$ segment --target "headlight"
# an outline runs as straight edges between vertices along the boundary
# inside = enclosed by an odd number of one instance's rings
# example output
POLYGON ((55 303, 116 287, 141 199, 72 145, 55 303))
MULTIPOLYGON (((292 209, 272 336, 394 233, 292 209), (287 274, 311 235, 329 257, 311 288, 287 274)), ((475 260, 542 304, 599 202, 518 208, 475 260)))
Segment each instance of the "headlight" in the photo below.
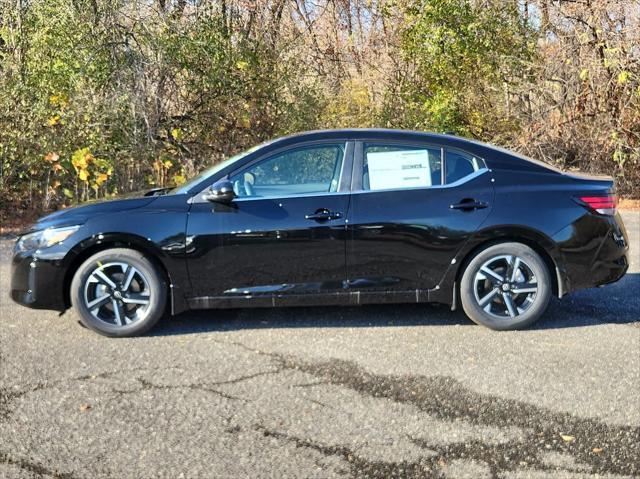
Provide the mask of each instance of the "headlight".
POLYGON ((80 227, 80 225, 57 228, 50 228, 32 233, 27 234, 19 238, 16 244, 16 251, 25 251, 41 249, 49 247, 61 242, 77 231, 80 227))

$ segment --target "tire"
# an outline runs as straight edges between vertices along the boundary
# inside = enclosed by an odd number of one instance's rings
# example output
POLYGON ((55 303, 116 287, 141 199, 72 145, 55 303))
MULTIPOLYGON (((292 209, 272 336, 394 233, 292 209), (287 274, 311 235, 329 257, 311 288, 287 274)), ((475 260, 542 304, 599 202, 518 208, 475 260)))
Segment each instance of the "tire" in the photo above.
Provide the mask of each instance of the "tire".
POLYGON ((552 284, 549 270, 543 259, 532 248, 520 243, 510 242, 492 245, 476 254, 467 265, 463 273, 460 285, 460 297, 464 312, 474 322, 494 330, 513 330, 525 328, 538 320, 547 309, 552 293, 552 284))
POLYGON ((141 335, 150 330, 164 314, 167 300, 167 283, 163 274, 154 264, 139 251, 122 248, 114 248, 99 252, 88 258, 76 271, 71 284, 70 297, 83 325, 99 334, 110 337, 131 337, 141 335))

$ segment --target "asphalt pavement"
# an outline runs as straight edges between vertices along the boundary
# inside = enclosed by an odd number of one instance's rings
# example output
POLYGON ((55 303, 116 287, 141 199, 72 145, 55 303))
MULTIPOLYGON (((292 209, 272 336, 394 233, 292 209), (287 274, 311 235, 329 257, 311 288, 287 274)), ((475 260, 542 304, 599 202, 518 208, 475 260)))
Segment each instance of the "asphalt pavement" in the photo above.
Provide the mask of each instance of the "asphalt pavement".
POLYGON ((540 478, 640 477, 640 212, 623 213, 632 242, 630 271, 620 282, 553 301, 543 319, 527 331, 494 332, 469 322, 462 313, 435 305, 300 308, 187 313, 161 323, 148 337, 109 340, 79 326, 73 310, 63 315, 19 307, 8 299, 11 239, 0 239, 0 477, 123 478, 347 477, 540 478))

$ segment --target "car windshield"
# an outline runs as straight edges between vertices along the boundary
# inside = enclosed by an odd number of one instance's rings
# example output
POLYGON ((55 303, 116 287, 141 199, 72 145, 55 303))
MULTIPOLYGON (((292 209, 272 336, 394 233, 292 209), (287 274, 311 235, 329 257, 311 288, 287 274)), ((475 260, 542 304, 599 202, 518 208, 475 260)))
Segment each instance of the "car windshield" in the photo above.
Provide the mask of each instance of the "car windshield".
POLYGON ((193 187, 203 180, 215 174, 235 162, 243 158, 249 154, 266 145, 268 142, 255 146, 247 150, 237 154, 204 170, 188 181, 170 191, 169 194, 183 194, 188 192, 193 187))

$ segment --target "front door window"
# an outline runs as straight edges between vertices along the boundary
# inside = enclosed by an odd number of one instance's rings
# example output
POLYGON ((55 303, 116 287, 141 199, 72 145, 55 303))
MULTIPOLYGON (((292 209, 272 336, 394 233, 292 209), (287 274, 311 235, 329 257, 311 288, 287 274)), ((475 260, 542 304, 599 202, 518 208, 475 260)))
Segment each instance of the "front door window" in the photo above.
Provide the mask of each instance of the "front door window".
POLYGON ((283 197, 334 192, 338 190, 340 175, 345 151, 344 144, 325 144, 291 150, 281 153, 260 162, 230 177, 233 184, 236 195, 241 198, 246 197, 283 197))

